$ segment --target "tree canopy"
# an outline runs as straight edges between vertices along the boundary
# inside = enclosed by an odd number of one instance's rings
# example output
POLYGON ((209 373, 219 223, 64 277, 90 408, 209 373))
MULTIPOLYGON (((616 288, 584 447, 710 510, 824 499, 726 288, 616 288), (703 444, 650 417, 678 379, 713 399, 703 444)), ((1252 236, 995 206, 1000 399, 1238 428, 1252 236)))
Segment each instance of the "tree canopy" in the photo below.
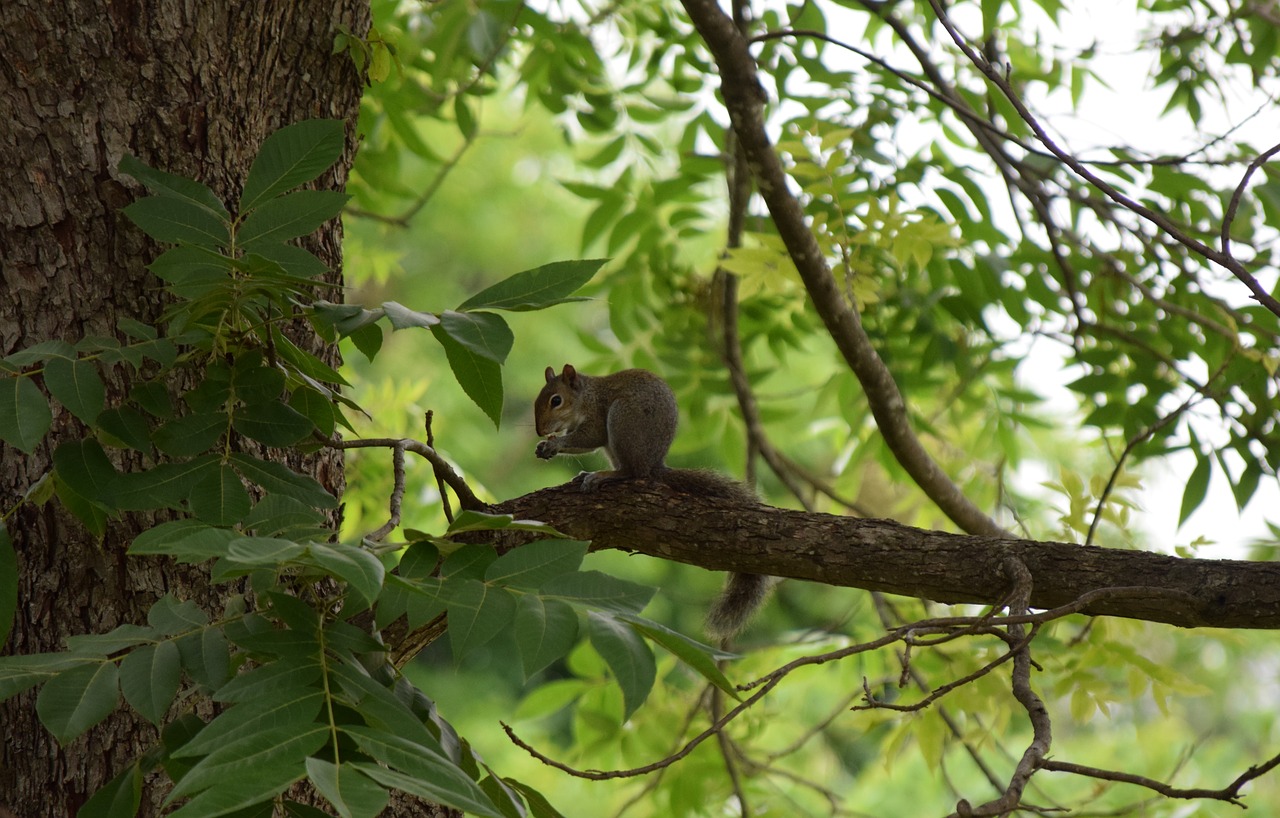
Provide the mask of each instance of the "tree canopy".
MULTIPOLYGON (((57 339, 5 353, 0 438, 11 451, 34 452, 61 406, 88 430, 55 450, 52 476, 9 504, 60 503, 97 534, 122 513, 171 514, 131 542, 129 554, 203 565, 229 590, 223 612, 164 595, 143 622, 77 638, 65 652, 0 658, 0 697, 39 687, 39 717, 64 742, 124 703, 162 728, 160 743, 86 805, 84 815, 134 815, 143 774, 163 769, 185 817, 269 808, 304 778, 339 816, 379 814, 393 790, 481 815, 941 814, 1181 814, 1189 798, 1208 816, 1280 801, 1275 718, 1268 691, 1280 594, 1270 540, 1244 541, 1226 517, 1275 497, 1280 459, 1277 270, 1280 182, 1265 124, 1277 121, 1280 17, 1253 2, 1137 2, 1132 23, 1079 42, 1068 33, 1101 7, 1055 2, 712 2, 531 5, 507 0, 419 5, 377 0, 370 31, 334 30, 334 50, 366 79, 355 169, 344 194, 311 184, 343 151, 340 122, 295 122, 264 141, 236 201, 223 201, 206 185, 128 157, 117 170, 150 189, 123 213, 162 248, 150 266, 173 302, 160 328, 121 320, 118 338, 57 339), (690 496, 647 480, 583 495, 565 467, 538 464, 528 409, 548 363, 596 374, 641 365, 669 381, 683 412, 671 465, 727 470, 760 491, 762 505, 690 496), (736 645, 707 646, 700 622, 720 579, 684 565, 789 577, 736 645), (1138 515, 1151 475, 1186 464, 1172 512, 1183 525, 1224 482, 1237 508, 1215 509, 1217 541, 1155 541, 1138 515), (1107 143, 1074 135, 1106 88, 1120 52, 1164 113, 1107 143), (325 267, 295 242, 344 212, 349 293, 316 284, 325 267), (338 498, 271 452, 345 451, 348 489, 338 498), (98 372, 127 367, 139 384, 125 396, 105 394, 98 372), (335 370, 299 334, 342 346, 348 364, 335 370), (176 407, 162 390, 180 375, 192 378, 176 407), (117 450, 141 459, 141 469, 121 470, 117 450), (218 701, 216 716, 186 703, 218 701)), ((6 584, 0 620, 13 618, 16 582, 6 584)))

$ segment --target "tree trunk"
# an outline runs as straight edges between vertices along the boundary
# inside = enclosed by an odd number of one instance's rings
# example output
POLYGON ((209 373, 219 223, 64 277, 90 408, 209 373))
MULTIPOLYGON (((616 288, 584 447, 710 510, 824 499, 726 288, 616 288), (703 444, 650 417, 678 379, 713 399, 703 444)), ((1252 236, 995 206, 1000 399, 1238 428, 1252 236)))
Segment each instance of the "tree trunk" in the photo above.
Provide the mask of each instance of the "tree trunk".
MULTIPOLYGON (((140 195, 141 187, 116 171, 122 155, 132 154, 154 167, 199 179, 232 202, 262 140, 282 125, 316 116, 355 122, 362 82, 348 56, 331 53, 337 24, 360 33, 369 29, 368 0, 307 0, 275 4, 133 0, 111 4, 74 0, 56 3, 5 0, 0 13, 0 206, 0 270, 5 288, 0 304, 0 354, 45 340, 117 335, 118 318, 156 322, 166 299, 144 267, 157 250, 118 210, 140 195)), ((99 542, 54 500, 41 507, 25 503, 7 521, 19 562, 19 608, 6 652, 26 654, 61 650, 68 635, 104 632, 124 622, 143 622, 146 609, 165 592, 220 612, 222 589, 209 587, 207 570, 175 566, 171 560, 125 559, 125 549, 147 521, 134 518, 112 521, 99 542)), ((125 708, 65 748, 36 721, 34 692, 0 704, 0 810, 24 818, 73 815, 91 794, 156 739, 156 729, 125 708)), ((62 439, 84 433, 72 416, 56 407, 53 430, 32 457, 0 445, 0 493, 6 513, 50 468, 51 454, 62 439)), ((309 247, 336 271, 341 267, 341 229, 335 220, 309 247)), ((336 493, 342 483, 340 458, 312 458, 310 472, 336 493)), ((102 368, 109 401, 130 387, 125 367, 102 368)), ((320 185, 339 188, 350 166, 351 150, 320 185)), ((148 787, 142 814, 156 814, 161 793, 148 787)))

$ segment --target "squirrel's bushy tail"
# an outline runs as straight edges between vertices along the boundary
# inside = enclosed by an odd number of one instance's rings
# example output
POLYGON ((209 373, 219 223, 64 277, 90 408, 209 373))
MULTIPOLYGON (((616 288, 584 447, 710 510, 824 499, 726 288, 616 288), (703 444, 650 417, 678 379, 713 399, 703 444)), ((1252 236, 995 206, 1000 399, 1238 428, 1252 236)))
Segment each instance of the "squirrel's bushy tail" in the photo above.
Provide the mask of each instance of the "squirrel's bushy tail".
POLYGON ((722 592, 710 608, 706 620, 706 629, 713 638, 724 640, 732 637, 742 630, 750 619, 763 603, 774 583, 774 579, 768 576, 745 573, 731 573, 722 592))

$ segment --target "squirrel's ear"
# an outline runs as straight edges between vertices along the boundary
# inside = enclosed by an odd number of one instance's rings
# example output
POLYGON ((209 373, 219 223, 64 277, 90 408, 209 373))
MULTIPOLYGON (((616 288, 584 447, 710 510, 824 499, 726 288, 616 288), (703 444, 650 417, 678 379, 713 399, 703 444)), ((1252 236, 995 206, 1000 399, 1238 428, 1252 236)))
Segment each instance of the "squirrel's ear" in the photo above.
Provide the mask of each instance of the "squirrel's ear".
POLYGON ((547 383, 551 383, 555 378, 555 373, 552 367, 548 366, 545 370, 545 378, 547 383))
POLYGON ((563 368, 561 375, 568 382, 572 383, 576 376, 576 371, 572 365, 566 363, 563 368))

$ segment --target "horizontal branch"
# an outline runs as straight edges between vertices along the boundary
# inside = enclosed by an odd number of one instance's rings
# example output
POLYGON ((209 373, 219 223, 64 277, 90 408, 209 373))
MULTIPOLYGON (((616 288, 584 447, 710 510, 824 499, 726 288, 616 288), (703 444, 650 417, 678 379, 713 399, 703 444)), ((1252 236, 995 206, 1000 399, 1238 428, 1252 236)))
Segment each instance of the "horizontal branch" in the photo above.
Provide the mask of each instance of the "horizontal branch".
POLYGON ((1032 576, 1031 608, 1046 609, 1069 605, 1089 594, 1096 596, 1080 612, 1192 627, 1280 629, 1280 563, 1186 559, 1155 553, 988 536, 963 535, 913 528, 889 521, 803 512, 684 494, 656 481, 626 481, 584 493, 574 484, 549 488, 501 503, 489 510, 544 521, 573 537, 592 540, 594 548, 641 553, 720 571, 756 573, 918 597, 944 603, 1000 604, 1011 589, 1003 566, 1010 555, 1024 563, 1032 576), (1097 593, 1123 587, 1123 594, 1097 593))

